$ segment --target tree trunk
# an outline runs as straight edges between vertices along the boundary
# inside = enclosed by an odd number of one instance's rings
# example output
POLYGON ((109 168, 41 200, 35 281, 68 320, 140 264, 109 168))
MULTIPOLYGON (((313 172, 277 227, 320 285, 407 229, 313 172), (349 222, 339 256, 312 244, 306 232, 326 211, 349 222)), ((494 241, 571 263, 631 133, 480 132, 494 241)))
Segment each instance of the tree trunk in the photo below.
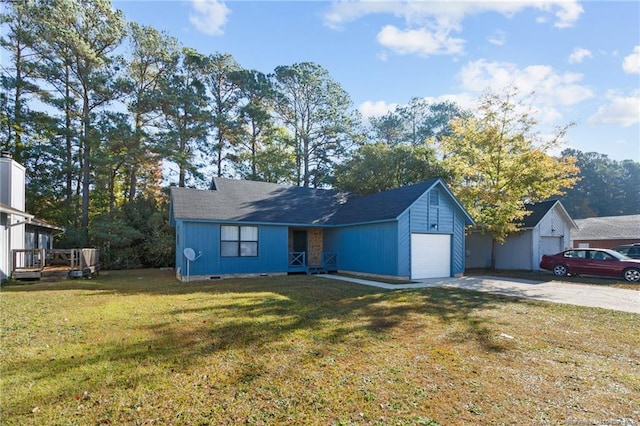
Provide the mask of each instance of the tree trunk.
POLYGON ((89 222, 90 168, 90 162, 91 148, 89 130, 90 132, 90 112, 88 94, 85 90, 83 101, 82 119, 83 121, 83 127, 82 144, 83 148, 82 183, 82 207, 81 226, 86 232, 89 222))
MULTIPOLYGON (((137 188, 137 178, 138 162, 135 161, 129 165, 131 166, 129 177, 129 187, 128 202, 131 203, 135 199, 137 188)), ((142 123, 141 114, 136 113, 135 120, 135 150, 138 156, 141 152, 142 140, 141 131, 142 133, 142 123)))
POLYGON ((496 266, 496 252, 498 244, 497 240, 493 238, 492 237, 491 254, 491 258, 490 269, 495 272, 496 266))
POLYGON ((66 168, 65 172, 66 182, 66 197, 65 201, 69 212, 71 211, 73 194, 73 144, 71 130, 70 85, 69 67, 68 64, 65 68, 65 127, 66 157, 66 168))
POLYGON ((309 150, 309 139, 304 137, 303 144, 303 152, 302 156, 303 164, 303 187, 309 187, 310 183, 309 158, 310 155, 309 150))

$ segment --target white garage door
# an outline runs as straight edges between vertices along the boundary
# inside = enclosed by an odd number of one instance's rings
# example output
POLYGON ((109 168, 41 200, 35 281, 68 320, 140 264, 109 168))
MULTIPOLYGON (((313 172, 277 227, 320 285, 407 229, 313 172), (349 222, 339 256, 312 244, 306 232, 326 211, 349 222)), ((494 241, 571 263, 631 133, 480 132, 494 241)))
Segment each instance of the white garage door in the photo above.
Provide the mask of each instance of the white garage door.
POLYGON ((558 253, 563 250, 562 243, 562 237, 541 237, 540 242, 540 258, 543 255, 549 255, 558 253))
POLYGON ((451 235, 429 234, 412 234, 411 239, 411 279, 450 277, 451 268, 450 263, 451 235))

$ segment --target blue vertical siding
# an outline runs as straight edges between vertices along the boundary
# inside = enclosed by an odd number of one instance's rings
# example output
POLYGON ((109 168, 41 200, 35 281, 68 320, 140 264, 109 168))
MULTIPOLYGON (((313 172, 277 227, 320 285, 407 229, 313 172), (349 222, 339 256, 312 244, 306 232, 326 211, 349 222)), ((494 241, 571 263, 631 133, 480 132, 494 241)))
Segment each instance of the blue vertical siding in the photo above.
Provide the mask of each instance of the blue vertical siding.
POLYGON ((411 210, 407 210, 399 217, 398 224, 398 274, 396 275, 409 277, 411 274, 411 238, 410 225, 412 213, 411 210))
MULTIPOLYGON (((451 235, 451 274, 463 273, 465 266, 465 228, 467 217, 445 187, 439 183, 420 197, 396 219, 386 222, 323 228, 323 251, 336 253, 338 270, 396 276, 411 276, 411 233, 451 235)), ((220 223, 176 220, 176 266, 186 275, 186 260, 183 255, 184 248, 189 247, 202 254, 197 260, 191 263, 190 271, 192 275, 209 275, 279 273, 287 273, 288 267, 289 227, 284 225, 259 225, 258 257, 220 257, 220 223)), ((251 226, 251 222, 241 224, 251 226)))
POLYGON ((444 189, 439 189, 437 185, 435 188, 422 195, 410 208, 410 232, 419 233, 445 233, 452 234, 454 231, 454 216, 456 207, 450 199, 444 189), (431 202, 430 193, 433 191, 437 191, 439 196, 437 205, 431 202))
POLYGON ((258 257, 220 257, 220 223, 179 222, 176 227, 177 241, 176 266, 182 268, 182 273, 186 274, 187 263, 182 253, 184 248, 190 247, 197 253, 203 252, 200 257, 190 265, 190 275, 254 274, 265 273, 286 273, 288 268, 288 228, 284 226, 258 226, 258 257))
POLYGON ((462 273, 464 269, 464 262, 465 250, 464 245, 465 217, 457 205, 449 196, 447 191, 438 185, 424 194, 400 217, 399 223, 399 275, 407 276, 411 274, 410 266, 411 258, 411 233, 447 234, 452 235, 452 240, 450 257, 452 274, 462 273), (437 202, 431 197, 433 190, 438 192, 437 202))
POLYGON ((454 231, 452 241, 451 269, 453 275, 464 273, 466 256, 465 237, 465 218, 461 211, 454 215, 454 231))
POLYGON ((341 227, 325 233, 326 238, 325 247, 337 253, 337 265, 339 270, 386 275, 398 275, 398 238, 396 221, 384 223, 341 227))

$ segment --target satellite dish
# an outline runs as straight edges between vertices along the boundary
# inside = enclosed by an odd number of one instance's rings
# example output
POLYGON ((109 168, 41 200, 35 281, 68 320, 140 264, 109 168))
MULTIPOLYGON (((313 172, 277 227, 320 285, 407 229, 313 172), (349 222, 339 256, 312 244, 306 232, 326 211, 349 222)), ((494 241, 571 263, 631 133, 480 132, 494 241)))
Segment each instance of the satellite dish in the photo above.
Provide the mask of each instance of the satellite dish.
POLYGON ((197 257, 195 251, 191 248, 186 248, 182 251, 184 255, 187 260, 187 282, 191 281, 190 280, 190 263, 196 260, 202 255, 201 251, 197 257))
POLYGON ((194 261, 196 257, 196 255, 195 251, 191 248, 185 248, 183 251, 183 253, 186 259, 190 261, 194 261))

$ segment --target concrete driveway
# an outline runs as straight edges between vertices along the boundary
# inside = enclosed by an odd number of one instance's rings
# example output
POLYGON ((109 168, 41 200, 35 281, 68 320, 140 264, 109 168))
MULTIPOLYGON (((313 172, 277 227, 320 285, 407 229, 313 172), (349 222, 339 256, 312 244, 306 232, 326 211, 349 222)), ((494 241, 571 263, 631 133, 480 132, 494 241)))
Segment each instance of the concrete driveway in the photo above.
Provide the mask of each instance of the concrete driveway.
POLYGON ((483 276, 454 278, 422 279, 417 283, 396 285, 334 275, 317 275, 325 278, 345 281, 387 289, 409 289, 435 287, 450 287, 473 290, 558 303, 600 308, 640 314, 640 291, 593 285, 577 284, 558 281, 548 281, 544 282, 483 276))

